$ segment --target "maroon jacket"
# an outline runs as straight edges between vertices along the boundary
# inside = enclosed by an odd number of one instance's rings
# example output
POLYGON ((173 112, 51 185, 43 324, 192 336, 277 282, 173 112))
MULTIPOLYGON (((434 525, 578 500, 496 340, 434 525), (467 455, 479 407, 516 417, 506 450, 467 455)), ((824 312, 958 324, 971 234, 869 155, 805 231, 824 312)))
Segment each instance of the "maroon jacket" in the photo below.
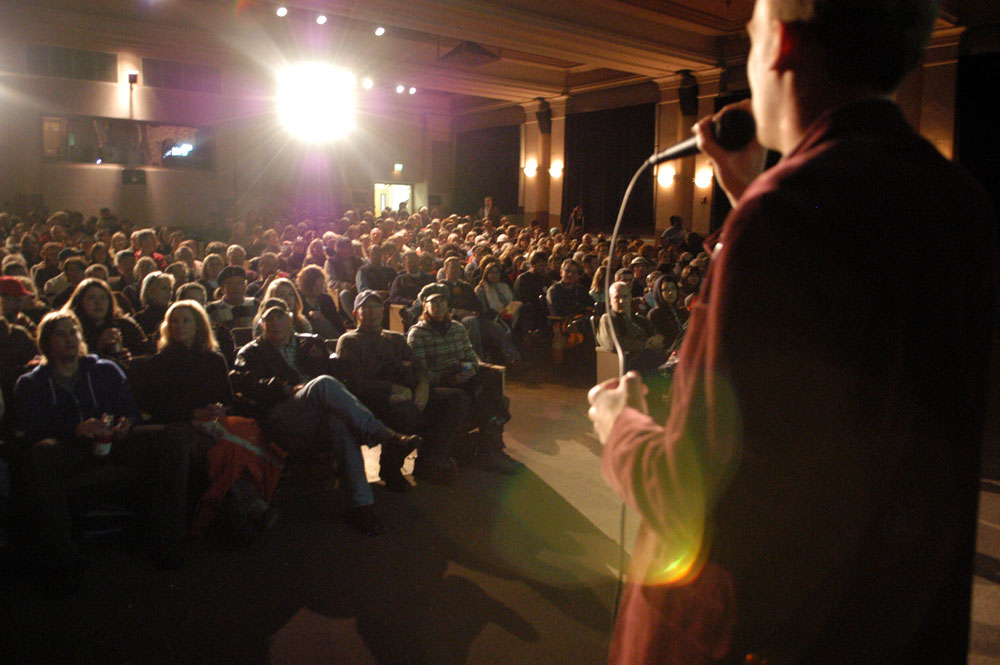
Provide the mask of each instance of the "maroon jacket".
POLYGON ((995 224, 980 188, 912 131, 893 103, 871 100, 827 112, 808 129, 800 145, 750 186, 724 224, 699 301, 694 305, 674 382, 670 415, 665 427, 629 408, 616 421, 602 458, 607 482, 643 517, 611 652, 611 663, 738 663, 753 652, 773 662, 965 662, 981 439, 996 266, 995 224), (926 316, 928 302, 942 305, 932 320, 926 316))

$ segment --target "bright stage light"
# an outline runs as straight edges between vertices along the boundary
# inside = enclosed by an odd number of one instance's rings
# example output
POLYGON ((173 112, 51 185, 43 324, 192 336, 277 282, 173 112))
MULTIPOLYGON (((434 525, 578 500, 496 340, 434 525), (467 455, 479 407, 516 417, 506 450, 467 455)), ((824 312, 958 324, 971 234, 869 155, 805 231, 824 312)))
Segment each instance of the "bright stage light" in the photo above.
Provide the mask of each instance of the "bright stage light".
POLYGON ((376 36, 381 36, 385 34, 385 28, 381 26, 378 26, 374 31, 376 36))
POLYGON ((362 87, 366 89, 370 89, 372 88, 374 84, 373 80, 369 77, 365 77, 362 81, 362 87))
POLYGON ((703 189, 707 188, 712 185, 713 177, 713 171, 711 167, 703 167, 697 171, 694 180, 697 187, 703 189))
POLYGON ((327 21, 327 17, 326 16, 321 14, 322 15, 318 15, 316 19, 316 23, 320 25, 324 25, 327 21))
POLYGON ((278 81, 277 108, 280 121, 290 133, 300 139, 312 143, 321 143, 344 137, 354 127, 354 95, 355 79, 352 73, 321 63, 303 63, 291 67, 280 73, 278 81))
POLYGON ((276 9, 276 15, 279 17, 286 17, 288 13, 288 9, 283 6, 281 6, 276 9))

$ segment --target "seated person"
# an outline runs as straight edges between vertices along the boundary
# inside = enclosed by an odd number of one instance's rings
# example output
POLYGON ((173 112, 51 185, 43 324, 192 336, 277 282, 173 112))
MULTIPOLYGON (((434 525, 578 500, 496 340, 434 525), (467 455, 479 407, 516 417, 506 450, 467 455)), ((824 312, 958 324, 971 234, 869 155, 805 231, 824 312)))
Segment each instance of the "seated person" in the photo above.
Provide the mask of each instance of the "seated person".
POLYGON ((468 330, 471 344, 480 358, 494 357, 502 364, 514 364, 519 358, 519 354, 514 346, 510 329, 504 324, 498 321, 496 313, 484 307, 473 286, 464 279, 465 275, 461 260, 457 257, 450 257, 443 262, 444 278, 440 283, 446 286, 448 290, 449 305, 453 318, 461 322, 468 330))
POLYGON ((265 290, 253 321, 253 336, 259 336, 262 330, 260 320, 261 316, 265 310, 267 301, 276 298, 284 302, 293 317, 294 333, 314 333, 312 325, 303 314, 303 305, 297 289, 291 279, 280 277, 273 280, 265 290))
POLYGON ((573 259, 565 259, 560 266, 560 279, 549 287, 546 297, 550 315, 560 320, 555 324, 556 342, 562 340, 563 358, 570 369, 574 380, 592 380, 595 356, 592 350, 594 346, 594 333, 590 319, 594 306, 594 302, 589 293, 589 286, 580 282, 582 270, 579 264, 573 259))
POLYGON ((395 277, 391 285, 388 303, 393 304, 401 304, 408 307, 416 300, 420 290, 426 285, 434 281, 432 276, 421 270, 420 259, 419 255, 414 250, 407 250, 402 256, 404 271, 395 277))
MULTIPOLYGON (((17 380, 28 368, 28 364, 34 360, 37 354, 37 348, 33 336, 27 329, 20 325, 8 322, 0 316, 0 395, 7 404, 11 403, 14 387, 17 380)), ((0 455, 3 455, 3 446, 0 444, 0 455)), ((0 423, 4 423, 1 416, 0 423)), ((0 436, 0 440, 7 437, 0 436)))
POLYGON ((548 289, 546 298, 551 316, 563 318, 578 315, 587 315, 592 308, 593 302, 588 291, 588 287, 580 283, 579 279, 582 271, 578 263, 572 259, 567 259, 562 262, 560 270, 560 280, 552 284, 548 289))
POLYGON ((185 438, 174 428, 157 426, 135 427, 139 417, 125 375, 115 363, 88 355, 79 322, 71 310, 61 310, 47 315, 39 325, 38 344, 44 359, 42 364, 18 380, 14 393, 15 424, 24 430, 23 447, 17 454, 14 468, 15 496, 29 531, 35 559, 41 564, 53 592, 72 592, 82 571, 83 560, 71 535, 69 489, 74 480, 109 463, 134 468, 144 478, 142 485, 147 493, 140 505, 150 506, 153 562, 164 568, 175 568, 183 564, 177 548, 186 531, 186 495, 189 458, 185 438))
POLYGON ((175 278, 168 272, 154 271, 148 274, 143 280, 140 295, 140 300, 143 306, 134 316, 135 321, 139 324, 147 338, 155 342, 159 334, 159 329, 171 300, 175 278))
POLYGON ((679 301, 679 291, 677 283, 672 276, 664 275, 654 282, 652 292, 656 300, 656 307, 650 310, 647 317, 659 334, 663 335, 665 348, 677 348, 686 326, 687 312, 679 301))
POLYGON ((9 323, 19 325, 30 331, 34 331, 35 323, 22 310, 27 298, 34 295, 19 277, 6 275, 0 277, 0 301, 2 301, 2 310, 0 316, 9 323))
POLYGON ((86 279, 77 286, 72 296, 63 309, 73 312, 80 324, 84 341, 90 351, 101 357, 111 359, 126 368, 132 356, 145 355, 151 351, 151 346, 142 330, 132 317, 121 313, 108 285, 104 281, 93 279, 86 279))
POLYGON ((218 275, 218 280, 222 293, 222 297, 208 304, 206 310, 214 324, 219 324, 231 331, 235 328, 251 327, 257 307, 257 303, 254 299, 246 297, 246 290, 247 286, 245 269, 237 266, 227 266, 218 275))
POLYGON ((506 474, 515 473, 524 466, 504 453, 503 426, 510 418, 498 373, 481 371, 465 326, 451 319, 447 284, 435 283, 424 287, 419 295, 424 310, 420 318, 408 331, 407 342, 413 351, 415 359, 426 365, 431 387, 453 387, 465 391, 472 400, 472 415, 479 430, 480 445, 475 454, 486 469, 506 474))
POLYGON ((353 311, 353 299, 357 293, 356 278, 362 262, 355 252, 351 239, 347 237, 339 237, 335 242, 333 255, 329 256, 324 266, 327 283, 327 288, 330 293, 337 295, 340 308, 345 314, 353 311))
MULTIPOLYGON (((337 353, 345 368, 346 386, 380 418, 398 431, 421 434, 423 441, 414 470, 414 477, 438 484, 449 484, 454 469, 449 454, 469 415, 470 399, 463 390, 441 386, 431 388, 426 367, 415 356, 401 333, 382 329, 383 301, 377 291, 363 290, 355 300, 355 316, 359 328, 343 334, 338 340, 337 353)), ((404 483, 398 467, 387 467, 394 462, 383 450, 380 466, 380 477, 389 485, 404 483)))
POLYGON ((368 261, 359 268, 356 277, 356 284, 358 293, 363 290, 370 289, 378 292, 384 297, 388 297, 390 287, 396 276, 395 270, 385 264, 384 259, 388 257, 394 249, 390 242, 384 247, 378 244, 371 244, 368 249, 368 261))
POLYGON ((389 449, 388 468, 398 468, 407 455, 419 442, 419 437, 401 435, 386 426, 332 375, 333 368, 323 340, 315 335, 294 334, 291 315, 285 307, 276 305, 268 308, 262 316, 263 334, 239 350, 235 363, 237 388, 256 400, 255 417, 277 444, 293 456, 314 449, 316 445, 333 450, 336 454, 341 477, 351 496, 348 522, 364 535, 374 536, 384 530, 372 507, 374 499, 367 479, 360 445, 382 445, 389 449))
POLYGON ((610 311, 601 316, 597 332, 597 343, 600 348, 614 352, 616 348, 612 336, 612 328, 625 355, 625 371, 634 369, 645 375, 655 373, 658 367, 666 362, 668 355, 663 347, 663 336, 655 332, 651 323, 643 317, 633 314, 631 310, 632 300, 632 289, 624 282, 616 282, 611 285, 609 299, 610 311))
POLYGON ((302 312, 313 328, 313 332, 326 339, 336 339, 346 330, 353 327, 353 322, 339 311, 333 299, 326 291, 325 277, 322 269, 314 265, 306 265, 297 275, 298 290, 302 301, 302 312))
POLYGON ((59 308, 67 302, 78 284, 84 279, 87 266, 85 258, 73 252, 62 263, 62 273, 46 282, 43 288, 43 292, 55 308, 59 308))

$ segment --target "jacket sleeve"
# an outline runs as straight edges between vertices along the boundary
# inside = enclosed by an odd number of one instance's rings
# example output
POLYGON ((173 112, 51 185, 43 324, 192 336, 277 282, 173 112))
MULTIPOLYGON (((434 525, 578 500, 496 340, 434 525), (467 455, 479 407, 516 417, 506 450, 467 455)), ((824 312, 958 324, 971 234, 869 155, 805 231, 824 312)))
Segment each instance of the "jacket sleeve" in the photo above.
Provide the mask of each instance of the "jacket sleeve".
POLYGON ((632 572, 646 578, 638 581, 654 584, 681 581, 686 575, 697 573, 696 564, 704 557, 704 532, 708 501, 703 474, 694 441, 669 438, 665 428, 656 424, 651 417, 631 408, 626 408, 619 416, 610 433, 602 455, 602 472, 609 485, 625 503, 641 516, 645 525, 656 534, 654 551, 642 552, 642 569, 632 572))

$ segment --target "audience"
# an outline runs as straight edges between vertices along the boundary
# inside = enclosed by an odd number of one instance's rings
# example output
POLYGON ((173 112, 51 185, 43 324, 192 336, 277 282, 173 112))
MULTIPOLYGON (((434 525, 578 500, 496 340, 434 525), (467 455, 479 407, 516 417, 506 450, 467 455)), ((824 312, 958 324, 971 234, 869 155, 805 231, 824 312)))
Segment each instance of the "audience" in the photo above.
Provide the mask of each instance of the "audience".
MULTIPOLYGON (((50 590, 70 589, 78 578, 81 562, 68 528, 74 513, 71 479, 104 461, 94 455, 93 439, 113 439, 111 460, 144 475, 147 491, 161 498, 149 533, 159 564, 177 564, 177 506, 206 495, 214 452, 224 445, 218 427, 237 413, 254 417, 268 438, 305 463, 332 452, 349 499, 348 523, 366 535, 382 532, 361 456, 361 445, 382 445, 378 474, 389 490, 405 491, 412 485, 402 472, 404 458, 416 446, 415 480, 435 484, 452 483, 460 461, 511 475, 522 467, 505 452, 503 429, 510 416, 500 373, 481 362, 486 359, 533 372, 555 365, 562 381, 579 362, 559 356, 572 344, 583 360, 593 347, 594 305, 612 307, 599 324, 598 341, 607 348, 612 328, 634 362, 653 372, 684 333, 685 299, 694 299, 709 259, 691 237, 675 252, 625 238, 615 250, 615 266, 624 260, 610 302, 603 290, 610 244, 602 234, 565 235, 558 229, 520 228, 506 220, 478 220, 421 209, 420 213, 348 211, 342 216, 251 217, 230 223, 231 235, 206 238, 166 227, 136 229, 105 210, 90 220, 78 213, 37 211, 24 219, 0 211, 3 268, 0 280, 0 393, 8 415, 2 435, 24 453, 14 465, 16 518, 25 520, 50 590), (401 305, 406 335, 385 330, 389 305, 401 305), (57 467, 67 469, 56 496, 40 496, 39 483, 51 483, 57 467), (238 350, 231 331, 254 338, 238 350), (55 308, 40 331, 41 349, 36 345, 34 328, 55 308), (153 442, 147 456, 136 452, 139 440, 153 442), (633 305, 651 305, 648 321, 633 305), (139 428, 137 401, 149 424, 139 428), (77 413, 67 409, 72 396, 81 402, 77 413), (52 417, 34 423, 42 411, 52 417)), ((274 521, 268 494, 236 472, 217 497, 232 536, 244 543, 274 521)))

